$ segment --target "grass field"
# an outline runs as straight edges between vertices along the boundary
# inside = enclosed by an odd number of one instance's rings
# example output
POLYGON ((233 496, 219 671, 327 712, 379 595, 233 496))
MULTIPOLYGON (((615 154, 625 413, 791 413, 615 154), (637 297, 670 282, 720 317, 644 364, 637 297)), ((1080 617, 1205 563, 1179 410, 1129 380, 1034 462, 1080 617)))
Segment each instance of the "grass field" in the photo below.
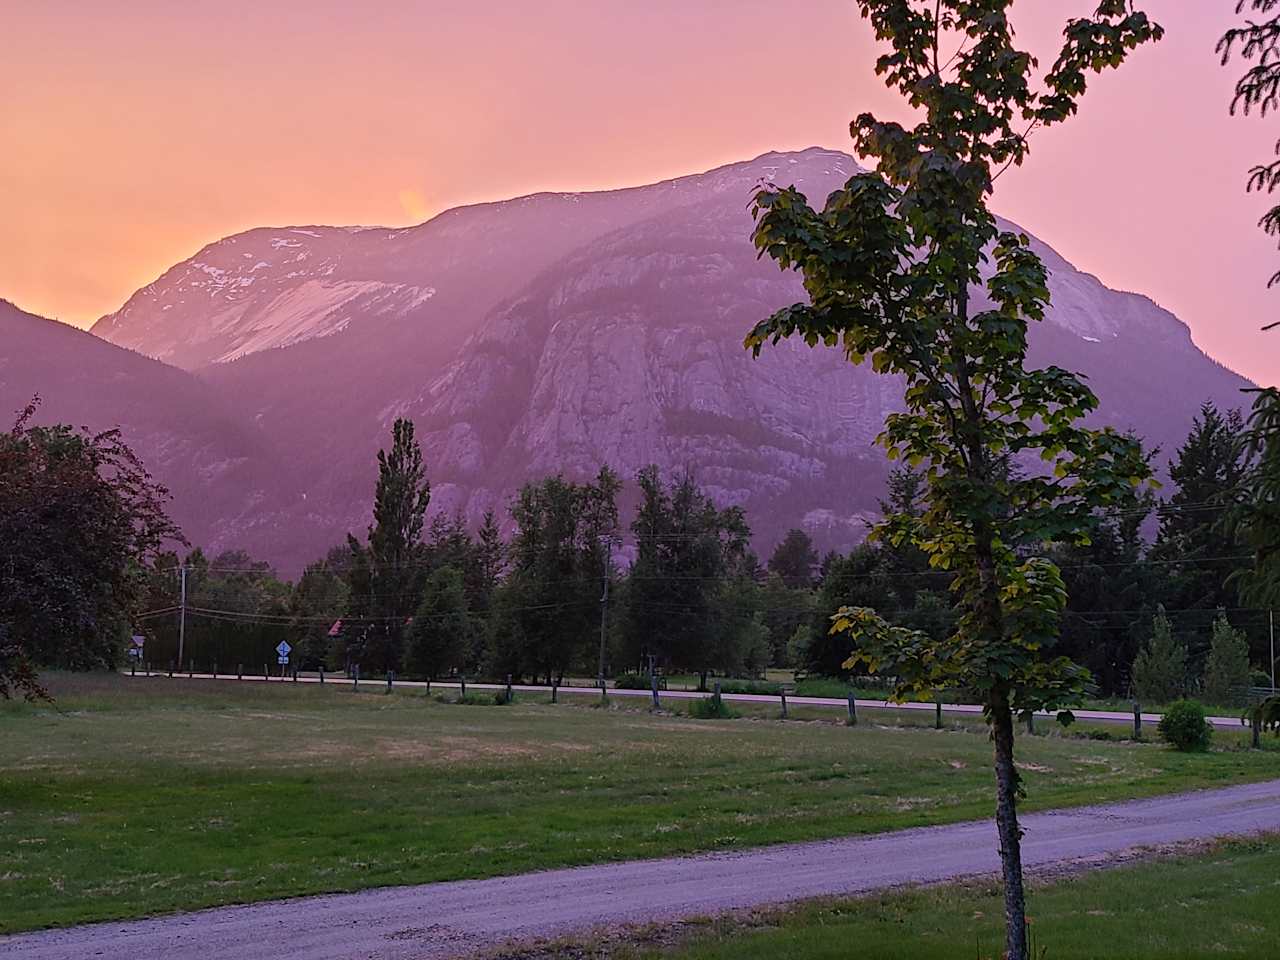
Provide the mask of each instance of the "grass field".
MULTIPOLYGON (((57 706, 0 706, 0 928, 6 931, 309 893, 510 873, 547 867, 826 837, 987 816, 991 806, 990 746, 982 729, 952 724, 945 732, 891 723, 892 715, 867 712, 856 729, 831 721, 775 722, 776 707, 739 720, 707 721, 644 712, 645 700, 613 698, 609 710, 587 705, 585 698, 554 705, 533 696, 504 707, 446 704, 408 693, 393 696, 305 685, 54 675, 50 680, 57 706)), ((1217 736, 1229 748, 1198 756, 1177 754, 1154 744, 1100 742, 1056 736, 1023 737, 1019 747, 1032 809, 1280 777, 1280 749, 1246 752, 1235 732, 1217 736)))
MULTIPOLYGON (((1264 960, 1275 957, 1280 939, 1280 911, 1275 908, 1280 886, 1280 836, 1225 843, 1199 854, 1134 864, 1032 885, 1029 908, 1035 956, 1047 960, 1206 960, 1228 956, 1264 960)), ((647 932, 649 940, 667 943, 662 947, 600 944, 558 944, 564 954, 612 960, 841 960, 854 956, 881 960, 996 960, 1003 950, 1003 907, 1000 893, 993 883, 968 883, 881 894, 864 898, 814 903, 647 932)))

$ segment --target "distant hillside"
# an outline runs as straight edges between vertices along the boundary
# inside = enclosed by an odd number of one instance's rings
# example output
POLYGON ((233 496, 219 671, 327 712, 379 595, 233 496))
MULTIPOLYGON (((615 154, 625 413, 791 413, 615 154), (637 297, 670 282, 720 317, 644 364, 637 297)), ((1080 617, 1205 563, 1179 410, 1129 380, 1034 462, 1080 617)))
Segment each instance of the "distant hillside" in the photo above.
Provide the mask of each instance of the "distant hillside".
POLYGON ((262 542, 274 515, 286 506, 290 485, 279 469, 269 439, 235 414, 230 413, 214 388, 188 373, 112 345, 84 331, 22 311, 9 302, 0 300, 0 415, 8 418, 38 394, 37 424, 62 422, 99 431, 118 427, 152 473, 172 490, 172 514, 192 541, 217 547, 248 540, 262 542))
MULTIPOLYGON (((649 186, 586 194, 546 194, 452 210, 409 229, 313 227, 262 228, 217 241, 135 294, 122 309, 98 322, 95 334, 196 372, 203 385, 182 374, 262 457, 243 464, 253 479, 225 477, 216 486, 235 493, 221 520, 209 515, 209 537, 221 545, 234 543, 293 569, 369 519, 374 454, 396 415, 412 416, 420 428, 435 492, 432 504, 476 518, 486 507, 502 508, 521 481, 557 470, 583 477, 608 462, 627 476, 650 461, 669 471, 690 466, 721 502, 747 505, 763 551, 790 525, 803 524, 828 546, 858 540, 882 490, 886 464, 869 442, 900 398, 894 382, 844 364, 834 353, 787 343, 753 362, 740 343, 756 320, 803 295, 796 278, 757 258, 750 244, 749 197, 761 180, 795 184, 817 203, 857 169, 844 153, 815 149, 757 159, 649 186)), ((1051 274, 1054 310, 1033 335, 1033 357, 1086 372, 1103 401, 1102 419, 1133 430, 1168 451, 1179 443, 1203 399, 1238 407, 1244 380, 1199 352, 1182 323, 1145 297, 1111 290, 1040 245, 1051 274)), ((165 463, 176 491, 184 466, 172 456, 165 463)), ((173 420, 151 426, 157 441, 173 420)), ((108 417, 116 399, 95 404, 108 417)), ((145 393, 163 403, 159 385, 145 393)))

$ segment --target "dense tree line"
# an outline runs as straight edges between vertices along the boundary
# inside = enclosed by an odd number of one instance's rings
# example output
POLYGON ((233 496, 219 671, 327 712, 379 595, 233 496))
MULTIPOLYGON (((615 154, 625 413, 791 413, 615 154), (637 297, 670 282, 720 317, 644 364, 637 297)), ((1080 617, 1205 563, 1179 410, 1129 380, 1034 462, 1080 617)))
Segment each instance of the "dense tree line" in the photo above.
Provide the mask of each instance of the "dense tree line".
MULTIPOLYGON (((849 678, 850 640, 830 633, 830 616, 842 606, 872 606, 902 625, 942 639, 956 628, 951 573, 931 567, 928 556, 912 543, 869 542, 821 557, 807 532, 792 529, 762 563, 752 551, 749 518, 740 507, 717 505, 689 471, 664 478, 653 466, 631 478, 640 501, 628 524, 618 517, 623 480, 606 467, 587 483, 556 476, 526 484, 510 505, 507 536, 492 512, 473 530, 461 518, 431 512, 428 472, 410 422, 398 422, 378 463, 373 521, 363 538, 351 537, 305 568, 294 584, 242 551, 161 550, 179 534, 163 517, 163 495, 114 435, 90 436, 63 428, 28 428, 26 414, 0 447, 0 467, 7 471, 6 529, 26 529, 36 516, 20 495, 39 476, 61 478, 43 491, 77 497, 75 511, 51 497, 43 519, 61 550, 40 552, 42 539, 29 531, 10 540, 31 555, 8 553, 5 630, 11 693, 34 681, 33 664, 79 668, 121 665, 130 633, 146 636, 145 658, 157 667, 258 671, 275 667, 275 646, 287 640, 293 667, 435 678, 460 674, 544 680, 595 676, 603 663, 607 675, 648 671, 759 678, 768 667, 791 667, 803 674, 849 678), (187 614, 179 664, 179 592, 185 565, 187 614), (112 589, 85 593, 79 579, 101 574, 112 589), (74 546, 89 528, 98 532, 91 551, 74 546), (80 565, 63 571, 56 560, 74 555, 80 565), (34 629, 36 603, 50 625, 34 629), (91 526, 70 526, 72 518, 93 517, 91 526)), ((1060 628, 1059 650, 1089 669, 1099 692, 1155 700, 1191 692, 1226 705, 1241 685, 1262 685, 1270 671, 1267 608, 1277 600, 1266 575, 1273 555, 1266 488, 1269 421, 1248 422, 1206 403, 1169 465, 1169 483, 1156 495, 1135 490, 1127 502, 1097 513, 1087 543, 1023 544, 1059 564, 1069 597, 1060 628)), ((922 476, 904 467, 892 473, 881 508, 886 515, 920 514, 922 476)))
MULTIPOLYGON (((872 606, 901 625, 943 639, 957 627, 951 573, 931 566, 928 555, 910 542, 876 541, 821 556, 806 531, 791 530, 762 563, 752 551, 749 518, 740 507, 717 505, 689 471, 664 478, 654 466, 632 477, 639 504, 625 526, 617 508, 624 481, 606 466, 586 483, 555 476, 526 484, 511 501, 507 537, 491 512, 473 532, 461 518, 430 513, 430 484, 411 423, 396 423, 388 450, 379 456, 373 523, 362 540, 352 537, 306 568, 294 586, 238 551, 207 559, 199 549, 188 554, 187 652, 205 666, 274 663, 274 645, 287 639, 300 667, 436 678, 461 674, 549 681, 569 676, 594 677, 603 665, 607 675, 649 671, 759 678, 768 667, 792 667, 802 674, 848 678, 849 639, 830 632, 831 614, 842 606, 872 606)), ((1164 693, 1200 693, 1225 705, 1227 687, 1261 683, 1270 669, 1266 610, 1247 589, 1255 557, 1230 519, 1238 511, 1256 460, 1242 416, 1206 403, 1169 465, 1170 482, 1158 495, 1135 489, 1127 499, 1095 514, 1087 542, 1020 544, 1022 554, 1047 556, 1060 567, 1069 598, 1060 624, 1059 650, 1089 669, 1099 693, 1160 699, 1164 693), (1135 676, 1135 664, 1159 663, 1158 678, 1135 676)), ((921 473, 905 467, 892 472, 881 508, 886 515, 918 516, 923 510, 921 473)), ((178 556, 164 553, 149 569, 149 606, 166 611, 175 604, 178 556)), ((176 657, 175 614, 148 621, 149 649, 159 664, 176 657)))

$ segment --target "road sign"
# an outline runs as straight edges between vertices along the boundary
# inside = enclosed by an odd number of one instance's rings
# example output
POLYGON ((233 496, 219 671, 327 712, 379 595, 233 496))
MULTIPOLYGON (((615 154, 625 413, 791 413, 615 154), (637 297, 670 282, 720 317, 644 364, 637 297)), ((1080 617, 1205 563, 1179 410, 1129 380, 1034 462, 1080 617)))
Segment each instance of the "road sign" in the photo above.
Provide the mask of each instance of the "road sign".
POLYGON ((281 641, 275 649, 278 655, 282 657, 288 657, 292 649, 290 645, 287 641, 281 641))
POLYGON ((145 636, 141 635, 133 635, 131 638, 131 645, 128 651, 128 656, 133 659, 141 659, 145 642, 145 636))

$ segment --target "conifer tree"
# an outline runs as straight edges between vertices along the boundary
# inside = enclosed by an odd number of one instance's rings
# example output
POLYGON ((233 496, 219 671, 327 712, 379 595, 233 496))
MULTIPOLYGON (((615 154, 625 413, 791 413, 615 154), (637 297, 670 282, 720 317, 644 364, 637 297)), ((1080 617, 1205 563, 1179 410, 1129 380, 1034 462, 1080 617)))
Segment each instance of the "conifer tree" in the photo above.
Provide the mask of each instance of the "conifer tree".
POLYGON ((1206 702, 1216 706, 1226 705, 1241 706, 1247 698, 1247 690, 1250 684, 1249 645, 1244 633, 1231 625, 1223 612, 1220 611, 1212 626, 1212 638, 1203 679, 1203 694, 1206 702))
POLYGON ((1169 620, 1162 607, 1152 619, 1152 635, 1136 657, 1132 669, 1132 682, 1135 695, 1146 704, 1168 704, 1184 695, 1186 687, 1187 663, 1186 647, 1174 634, 1169 620))

